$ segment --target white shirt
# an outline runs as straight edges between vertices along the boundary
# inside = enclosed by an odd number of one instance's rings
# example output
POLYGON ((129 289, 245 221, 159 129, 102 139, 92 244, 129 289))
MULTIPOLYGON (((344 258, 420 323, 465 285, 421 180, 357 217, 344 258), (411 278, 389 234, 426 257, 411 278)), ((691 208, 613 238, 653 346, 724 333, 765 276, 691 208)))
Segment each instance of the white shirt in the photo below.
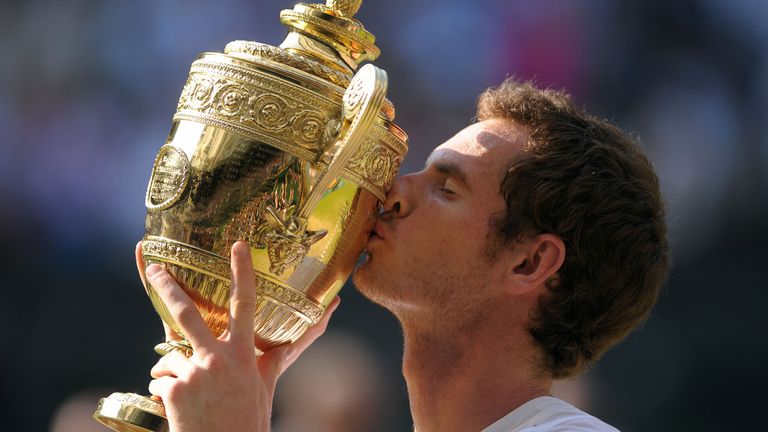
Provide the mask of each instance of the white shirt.
POLYGON ((582 411, 570 404, 554 397, 545 396, 536 398, 527 402, 485 429, 481 432, 619 432, 617 429, 582 411))

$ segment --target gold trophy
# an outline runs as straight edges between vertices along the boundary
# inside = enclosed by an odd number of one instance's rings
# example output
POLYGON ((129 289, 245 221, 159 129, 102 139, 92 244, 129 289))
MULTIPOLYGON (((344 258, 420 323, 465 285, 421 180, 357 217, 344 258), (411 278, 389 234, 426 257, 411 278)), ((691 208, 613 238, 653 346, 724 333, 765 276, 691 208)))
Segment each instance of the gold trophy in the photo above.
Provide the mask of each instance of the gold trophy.
MULTIPOLYGON (((194 61, 178 105, 169 137, 157 154, 146 194, 146 233, 142 241, 145 264, 159 263, 169 270, 196 305, 212 333, 219 334, 227 327, 230 278, 229 250, 236 240, 245 240, 250 244, 259 293, 254 331, 258 347, 267 348, 294 341, 319 319, 348 277, 365 244, 380 202, 384 200, 407 150, 407 135, 394 124, 394 107, 385 98, 387 79, 385 72, 369 64, 357 69, 360 62, 374 59, 380 54, 373 37, 354 17, 362 0, 329 1, 325 4, 298 4, 291 10, 282 10, 280 19, 290 30, 280 47, 248 41, 231 41, 222 53, 203 53, 194 61)), ((115 393, 100 400, 93 418, 117 431, 165 431, 169 429, 162 401, 131 393, 115 393)), ((151 286, 146 290, 158 315, 177 333, 181 331, 151 286)), ((155 348, 161 355, 177 349, 191 356, 191 344, 184 340, 163 342, 155 348)))

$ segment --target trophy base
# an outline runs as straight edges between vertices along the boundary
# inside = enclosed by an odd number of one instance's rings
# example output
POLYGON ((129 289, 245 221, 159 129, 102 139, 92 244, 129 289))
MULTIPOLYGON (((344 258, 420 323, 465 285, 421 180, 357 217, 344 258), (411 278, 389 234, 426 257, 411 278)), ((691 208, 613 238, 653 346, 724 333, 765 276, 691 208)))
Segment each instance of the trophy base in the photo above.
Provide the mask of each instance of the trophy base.
POLYGON ((96 420, 113 430, 121 432, 169 432, 169 427, 162 402, 143 396, 131 393, 122 393, 118 392, 100 400, 93 416, 96 420))

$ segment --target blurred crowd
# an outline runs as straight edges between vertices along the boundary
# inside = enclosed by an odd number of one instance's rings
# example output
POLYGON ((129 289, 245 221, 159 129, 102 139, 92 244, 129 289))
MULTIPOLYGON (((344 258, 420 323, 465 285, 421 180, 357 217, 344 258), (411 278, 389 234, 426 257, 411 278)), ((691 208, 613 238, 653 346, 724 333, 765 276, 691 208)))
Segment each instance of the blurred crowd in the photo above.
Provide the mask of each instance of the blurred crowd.
MULTIPOLYGON (((477 93, 510 75, 567 90, 592 113, 609 118, 638 137, 656 167, 667 202, 675 268, 651 319, 570 390, 578 404, 625 431, 738 430, 760 422, 768 383, 763 366, 768 350, 764 309, 768 304, 765 268, 768 249, 768 2, 757 0, 585 0, 367 1, 357 16, 375 36, 383 55, 374 63, 387 70, 398 123, 410 135, 410 150, 403 171, 419 170, 430 150, 472 121, 477 93)), ((221 51, 229 40, 244 39, 279 45, 285 32, 277 16, 294 1, 220 0, 134 0, 129 2, 86 0, 0 1, 0 420, 1 430, 85 431, 77 416, 91 413, 97 399, 117 390, 145 393, 162 328, 134 272, 133 245, 143 234, 144 194, 156 151, 164 142, 190 64, 200 51, 221 51)), ((279 389, 275 430, 313 432, 306 424, 327 424, 302 418, 312 408, 328 418, 329 431, 391 431, 411 428, 404 382, 400 374, 400 335, 393 317, 366 302, 348 285, 326 341, 311 349, 279 389), (320 380, 315 391, 300 387, 314 379, 320 380)))

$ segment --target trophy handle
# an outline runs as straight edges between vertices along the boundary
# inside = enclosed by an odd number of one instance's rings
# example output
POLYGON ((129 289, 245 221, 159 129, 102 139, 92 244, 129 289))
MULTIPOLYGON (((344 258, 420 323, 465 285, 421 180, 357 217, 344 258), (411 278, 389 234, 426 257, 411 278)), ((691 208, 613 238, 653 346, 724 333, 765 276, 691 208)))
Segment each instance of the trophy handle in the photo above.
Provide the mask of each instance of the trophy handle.
POLYGON ((298 216, 299 220, 306 221, 314 210, 331 184, 339 178, 342 170, 351 157, 361 146, 365 135, 373 124, 380 110, 386 94, 388 81, 387 75, 385 71, 370 64, 366 64, 355 74, 343 96, 342 111, 341 117, 342 121, 338 140, 330 146, 328 151, 334 153, 327 169, 322 172, 313 186, 302 206, 298 216))
MULTIPOLYGON (((327 191, 341 176, 342 171, 349 160, 360 148, 366 135, 380 111, 385 97, 388 82, 386 72, 369 64, 362 67, 352 79, 343 96, 341 122, 333 120, 338 130, 338 138, 325 152, 320 154, 317 160, 329 160, 327 168, 321 171, 312 185, 308 187, 308 193, 301 203, 296 213, 287 214, 267 205, 266 217, 273 229, 265 235, 270 263, 270 271, 275 274, 281 274, 290 266, 294 266, 303 260, 311 246, 327 234, 327 230, 313 231, 307 230, 309 218, 327 191)), ((304 175, 304 180, 309 179, 311 175, 304 175)))

